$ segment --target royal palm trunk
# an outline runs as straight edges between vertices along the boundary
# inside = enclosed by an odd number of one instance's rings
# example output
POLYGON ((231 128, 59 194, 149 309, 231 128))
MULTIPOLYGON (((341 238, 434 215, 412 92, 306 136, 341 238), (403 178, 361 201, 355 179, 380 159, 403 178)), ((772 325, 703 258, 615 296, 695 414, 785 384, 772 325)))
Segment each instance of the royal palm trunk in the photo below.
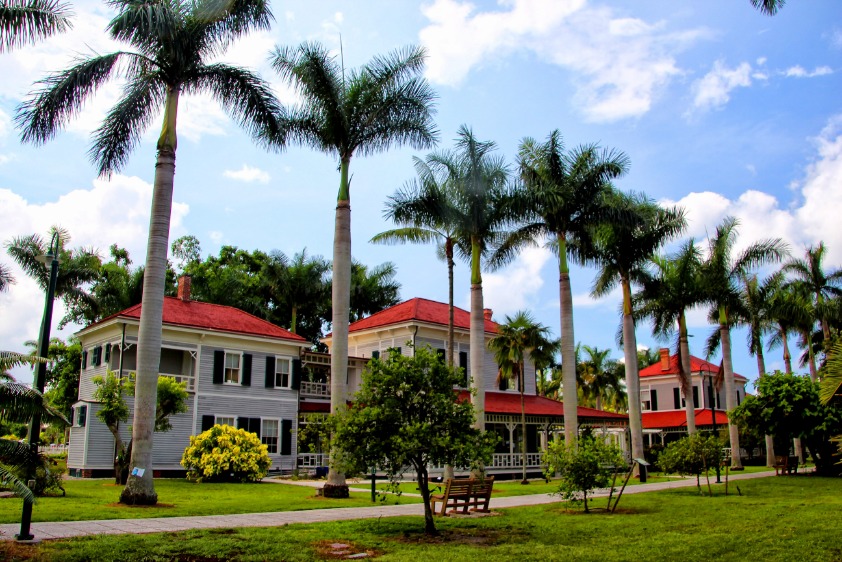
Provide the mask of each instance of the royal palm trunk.
POLYGON ((454 270, 453 247, 453 239, 447 238, 445 242, 445 249, 448 271, 448 292, 449 298, 448 303, 449 307, 448 328, 448 366, 452 368, 454 364, 455 343, 454 328, 454 270))
MULTIPOLYGON (((643 443, 639 373, 637 358, 637 349, 635 329, 631 303, 631 289, 629 280, 625 278, 621 280, 623 295, 623 333, 626 382, 628 396, 629 422, 631 438, 632 458, 644 458, 643 443)), ((639 470, 636 464, 635 471, 639 470)))
POLYGON ((783 353, 783 359, 785 364, 785 368, 787 373, 791 373, 793 372, 792 368, 791 355, 788 344, 788 336, 786 330, 782 329, 781 332, 782 343, 783 353))
MULTIPOLYGON (((725 312, 721 312, 720 325, 720 341, 722 352, 726 411, 731 412, 736 406, 736 392, 732 362, 731 353, 730 328, 726 321, 721 320, 725 312)), ((740 450, 738 426, 729 420, 729 432, 731 451, 731 464, 732 468, 742 468, 740 450)))
POLYGON ((159 138, 153 188, 149 233, 143 285, 141 315, 139 324, 133 424, 132 429, 132 448, 129 479, 119 499, 123 504, 155 505, 157 501, 153 477, 153 457, 152 453, 157 401, 157 385, 161 353, 162 323, 170 223, 173 193, 177 141, 176 130, 179 89, 171 86, 167 93, 162 132, 159 138), (143 471, 142 476, 133 474, 135 468, 143 471))
MULTIPOLYGON (((764 435, 766 452, 766 467, 773 467, 776 463, 774 447, 774 442, 773 435, 764 435)), ((764 376, 766 372, 765 359, 761 345, 756 354, 756 357, 759 377, 764 376)))
POLYGON ((525 381, 524 362, 519 363, 519 384, 521 404, 522 448, 522 465, 523 470, 522 479, 522 484, 526 484, 528 482, 527 477, 527 448, 526 425, 525 405, 524 386, 525 381))
POLYGON ((566 241, 564 233, 559 233, 557 237, 559 248, 559 279, 562 368, 563 407, 565 436, 565 442, 569 445, 575 443, 577 438, 578 424, 577 409, 578 405, 575 357, 575 342, 573 322, 572 292, 566 253, 566 241))
POLYGON ((484 332, 484 316, 482 286, 482 281, 480 267, 480 247, 477 241, 472 240, 471 279, 471 288, 470 335, 470 366, 472 397, 476 419, 473 425, 482 431, 485 427, 485 415, 484 407, 485 389, 483 372, 484 366, 485 337, 484 332))
POLYGON ((681 358, 680 373, 682 390, 685 392, 685 406, 688 435, 696 434, 695 409, 695 405, 693 399, 693 392, 690 355, 685 313, 682 311, 679 317, 679 342, 681 358))

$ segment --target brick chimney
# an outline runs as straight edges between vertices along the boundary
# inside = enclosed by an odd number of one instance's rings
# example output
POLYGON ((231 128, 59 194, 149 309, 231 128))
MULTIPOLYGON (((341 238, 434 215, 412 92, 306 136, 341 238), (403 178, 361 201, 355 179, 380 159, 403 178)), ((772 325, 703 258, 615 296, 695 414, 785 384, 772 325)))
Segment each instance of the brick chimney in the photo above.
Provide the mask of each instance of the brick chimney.
POLYGON ((488 308, 484 308, 486 309, 483 309, 483 315, 485 320, 488 321, 492 321, 492 317, 493 313, 492 309, 488 308))
POLYGON ((665 348, 660 348, 660 357, 661 371, 665 371, 669 370, 670 364, 670 354, 669 349, 665 348))
POLYGON ((185 301, 191 301, 191 275, 182 275, 177 282, 177 296, 180 300, 185 301))

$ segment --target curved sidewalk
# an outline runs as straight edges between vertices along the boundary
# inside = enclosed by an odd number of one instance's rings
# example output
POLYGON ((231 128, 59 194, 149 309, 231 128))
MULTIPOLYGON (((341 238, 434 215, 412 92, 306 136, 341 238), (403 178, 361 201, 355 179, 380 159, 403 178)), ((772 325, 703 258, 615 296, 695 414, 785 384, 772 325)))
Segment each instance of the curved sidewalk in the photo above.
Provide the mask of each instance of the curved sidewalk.
MULTIPOLYGON (((32 523, 31 529, 36 538, 42 540, 109 534, 133 534, 182 531, 192 529, 255 527, 269 527, 300 523, 307 523, 416 515, 423 515, 423 505, 416 503, 407 505, 320 509, 297 511, 187 517, 162 517, 156 518, 32 523)), ((545 494, 492 498, 491 508, 496 509, 555 503, 562 501, 559 497, 545 494)), ((694 478, 674 481, 628 486, 623 494, 635 494, 674 488, 691 487, 697 485, 694 478)), ((11 540, 20 529, 20 524, 2 524, 0 528, 0 540, 11 540)), ((729 481, 735 481, 774 476, 774 471, 731 475, 729 481)), ((594 497, 606 497, 607 492, 594 493, 594 497)))

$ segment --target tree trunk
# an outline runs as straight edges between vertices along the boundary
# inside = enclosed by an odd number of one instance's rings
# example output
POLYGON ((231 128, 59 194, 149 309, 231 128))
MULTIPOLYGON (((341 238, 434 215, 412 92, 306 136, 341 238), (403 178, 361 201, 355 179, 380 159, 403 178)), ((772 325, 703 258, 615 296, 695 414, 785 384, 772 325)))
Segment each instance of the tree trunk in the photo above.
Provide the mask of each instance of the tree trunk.
POLYGON ((519 376, 519 380, 521 404, 522 445, 522 484, 528 484, 527 475, 527 447, 526 424, 525 406, 524 387, 525 380, 524 371, 524 364, 522 361, 519 366, 520 371, 519 376))
POLYGON ((115 484, 122 485, 123 483, 121 476, 122 468, 119 458, 126 453, 124 452, 122 440, 119 434, 119 426, 113 427, 109 426, 108 428, 111 432, 114 438, 114 450, 113 467, 115 478, 115 484))
MULTIPOLYGON (((729 413, 736 408, 736 392, 732 362, 731 353, 730 328, 727 323, 727 319, 723 321, 724 311, 720 311, 720 338, 722 353, 726 409, 729 413)), ((731 468, 742 468, 738 428, 736 424, 732 423, 729 415, 729 433, 731 449, 731 468)))
POLYGON ((776 463, 774 445, 774 441, 773 436, 769 435, 765 435, 766 457, 766 467, 773 467, 776 463))
POLYGON ((471 280, 470 342, 470 366, 472 397, 476 418, 474 426, 481 430, 485 429, 485 414, 484 409, 485 395, 484 366, 485 342, 482 282, 480 267, 480 247, 478 241, 472 239, 471 280))
POLYGON ((685 395, 685 409, 688 434, 691 435, 696 433, 695 411, 695 405, 693 400, 691 363, 688 337, 685 314, 682 310, 679 316, 679 342, 681 359, 680 372, 682 388, 685 395))
POLYGON ((438 534, 435 524, 435 522, 430 503, 429 481, 426 467, 421 462, 416 468, 417 481, 424 506, 425 530, 425 534, 434 536, 438 534))
POLYGON ((452 238, 448 237, 445 242, 445 248, 448 271, 448 305, 449 309, 448 324, 448 349, 447 353, 448 359, 448 366, 452 368, 454 365, 455 343, 454 328, 454 270, 453 247, 453 242, 452 238))
POLYGON ((787 331, 782 326, 781 331, 782 344, 783 352, 783 359, 785 364, 785 368, 787 373, 793 373, 791 355, 788 344, 788 338, 787 331))
MULTIPOLYGON (((332 328, 331 367, 331 412, 334 413, 346 406, 348 354, 348 335, 350 300, 351 256, 351 213, 348 180, 349 158, 342 158, 340 170, 341 174, 339 195, 336 208, 333 256, 332 289, 332 328)), ((333 466, 339 452, 334 448, 331 452, 331 459, 325 493, 331 495, 327 490, 338 489, 337 497, 347 497, 347 486, 344 474, 336 470, 333 466)))
MULTIPOLYGON (((636 337, 631 304, 631 289, 629 280, 625 278, 621 280, 623 295, 623 329, 624 355, 626 378, 626 384, 628 396, 629 422, 631 438, 632 458, 644 458, 641 409, 640 386, 637 353, 636 337)), ((635 473, 639 473, 639 467, 635 463, 635 473)))
POLYGON ((161 135, 158 141, 148 241, 142 295, 142 304, 138 338, 134 411, 132 429, 132 448, 130 470, 137 468, 144 470, 142 475, 130 475, 119 502, 132 505, 155 505, 157 501, 153 477, 153 459, 152 455, 157 399, 157 385, 161 351, 162 323, 170 223, 173 194, 177 140, 176 131, 179 88, 170 88, 167 92, 164 118, 161 135))
POLYGON ((578 403, 575 357, 575 343, 572 301, 572 292, 566 253, 566 233, 557 233, 557 239, 559 247, 559 281, 562 370, 563 406, 565 441, 568 446, 576 442, 578 435, 578 415, 577 411, 578 403))
POLYGON ((758 370, 759 377, 760 376, 766 375, 765 357, 763 352, 762 347, 756 351, 756 359, 758 370))
POLYGON ((297 306, 293 305, 291 309, 291 315, 290 332, 296 335, 297 323, 297 306))
POLYGON ((808 363, 811 380, 813 382, 817 382, 817 369, 810 334, 807 334, 807 339, 808 363))

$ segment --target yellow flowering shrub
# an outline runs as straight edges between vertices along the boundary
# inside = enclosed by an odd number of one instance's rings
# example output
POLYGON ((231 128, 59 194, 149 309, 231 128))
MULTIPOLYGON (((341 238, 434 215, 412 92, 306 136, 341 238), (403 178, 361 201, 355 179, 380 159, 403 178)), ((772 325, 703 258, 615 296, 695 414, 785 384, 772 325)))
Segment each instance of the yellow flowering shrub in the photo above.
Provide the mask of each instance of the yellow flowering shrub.
POLYGON ((262 444, 256 434, 229 426, 216 424, 210 429, 196 436, 191 436, 189 445, 185 450, 180 464, 187 470, 187 479, 199 482, 240 482, 257 481, 266 476, 271 463, 266 445, 262 444))

